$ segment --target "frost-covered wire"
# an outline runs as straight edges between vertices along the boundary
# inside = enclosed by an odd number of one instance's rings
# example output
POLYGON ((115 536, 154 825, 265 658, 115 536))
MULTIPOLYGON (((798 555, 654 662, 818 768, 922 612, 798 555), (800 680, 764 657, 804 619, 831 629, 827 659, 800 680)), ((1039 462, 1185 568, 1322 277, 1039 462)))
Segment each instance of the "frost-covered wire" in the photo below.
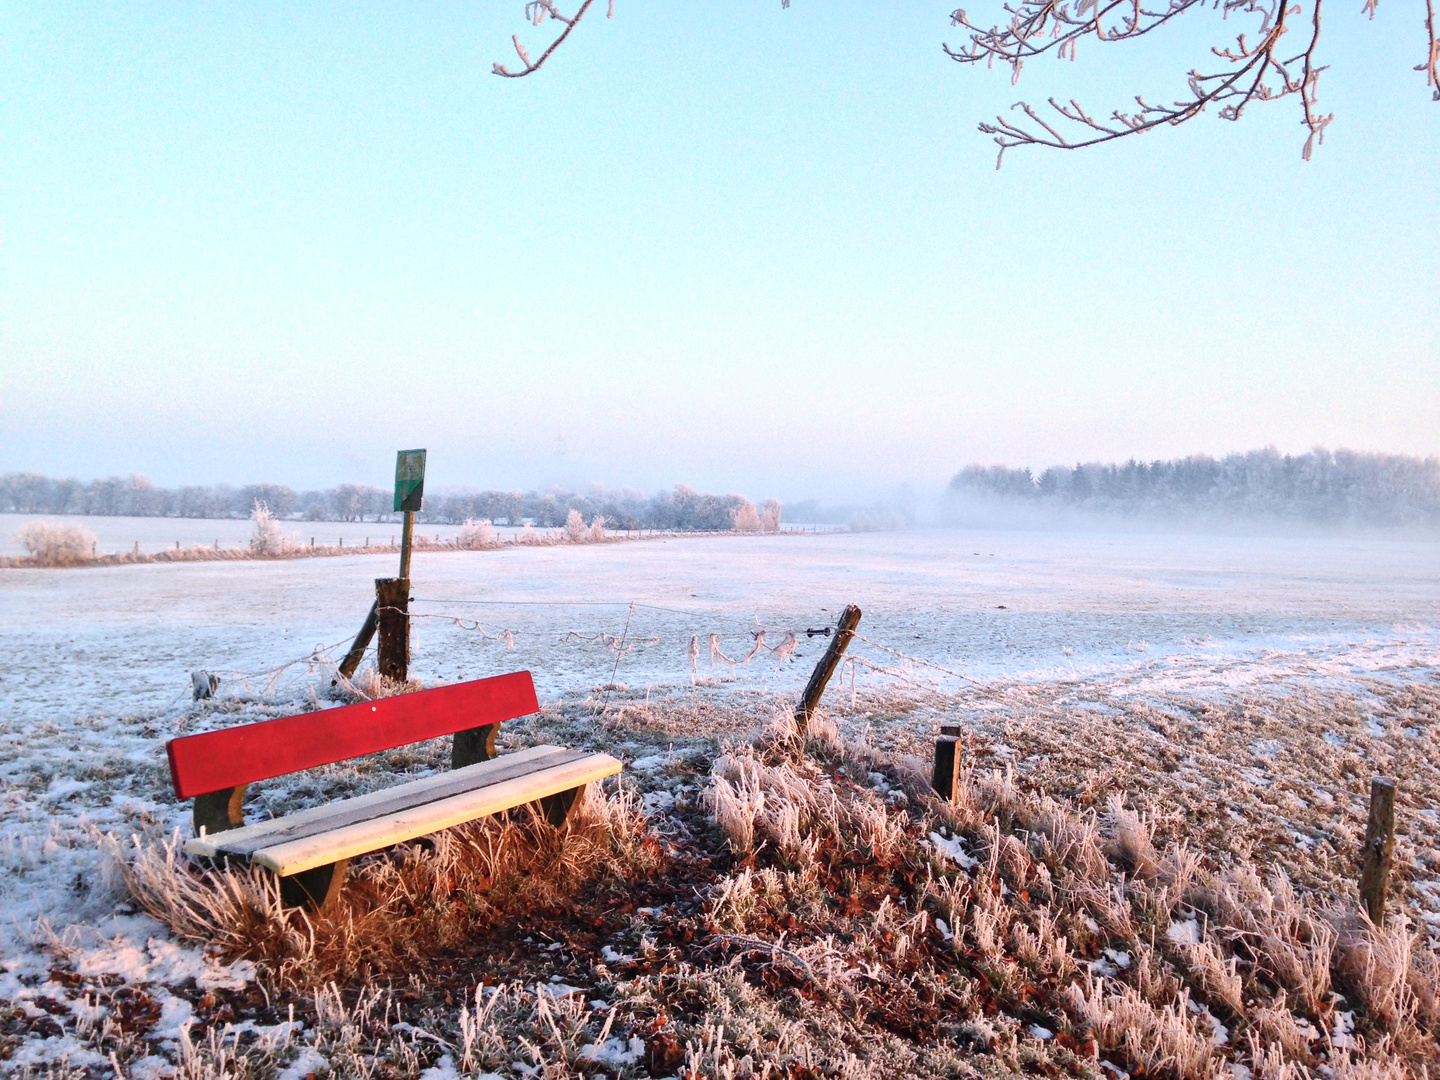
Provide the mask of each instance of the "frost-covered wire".
POLYGON ((910 662, 931 668, 953 677, 958 678, 976 685, 982 685, 978 680, 934 663, 873 641, 857 633, 854 635, 854 639, 910 662))

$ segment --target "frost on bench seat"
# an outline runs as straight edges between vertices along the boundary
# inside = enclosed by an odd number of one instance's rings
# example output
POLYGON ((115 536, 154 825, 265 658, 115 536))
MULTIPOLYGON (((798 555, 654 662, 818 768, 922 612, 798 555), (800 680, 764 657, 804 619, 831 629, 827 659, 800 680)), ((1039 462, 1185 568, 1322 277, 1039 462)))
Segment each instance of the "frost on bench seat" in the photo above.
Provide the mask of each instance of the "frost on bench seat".
POLYGON ((284 878, 523 805, 568 792, 621 771, 620 762, 606 754, 593 754, 552 746, 539 746, 471 766, 260 823, 191 839, 185 849, 192 855, 212 857, 237 856, 266 867, 284 878))

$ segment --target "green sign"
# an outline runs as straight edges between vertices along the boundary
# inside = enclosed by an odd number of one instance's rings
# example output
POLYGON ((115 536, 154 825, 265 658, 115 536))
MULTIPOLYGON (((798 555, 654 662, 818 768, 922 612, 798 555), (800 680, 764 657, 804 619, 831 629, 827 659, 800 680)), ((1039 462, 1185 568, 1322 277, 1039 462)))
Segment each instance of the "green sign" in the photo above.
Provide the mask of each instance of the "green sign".
POLYGON ((426 456, 426 449, 398 451, 395 479, 394 510, 415 512, 421 510, 426 456))

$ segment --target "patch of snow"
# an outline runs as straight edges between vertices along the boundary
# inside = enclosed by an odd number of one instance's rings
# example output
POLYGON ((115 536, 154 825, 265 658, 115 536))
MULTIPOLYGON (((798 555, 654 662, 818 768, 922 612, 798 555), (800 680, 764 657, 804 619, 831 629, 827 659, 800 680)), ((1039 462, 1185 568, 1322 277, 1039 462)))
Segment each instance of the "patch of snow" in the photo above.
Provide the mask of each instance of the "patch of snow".
POLYGON ((1202 934, 1198 921, 1193 918, 1187 920, 1174 922, 1170 924, 1166 931, 1166 938, 1174 944, 1183 946, 1200 945, 1202 934))
POLYGON ((945 941, 954 941, 954 935, 947 923, 944 919, 936 918, 934 924, 937 930, 945 941))
POLYGON ((193 1007, 189 1001, 174 995, 162 987, 153 987, 152 994, 153 999, 161 1005, 161 1015, 153 1031, 153 1037, 181 1040, 182 1034, 195 1020, 193 1007))
MULTIPOLYGON (((277 1075, 277 1080, 303 1080, 311 1074, 319 1076, 330 1072, 330 1065, 327 1059, 313 1047, 305 1047, 294 1061, 277 1075)), ((455 1075, 452 1067, 451 1076, 455 1075)))
POLYGON ((131 1080, 166 1080, 176 1075, 177 1070, 167 1059, 158 1055, 146 1055, 131 1063, 128 1067, 128 1073, 131 1080))
POLYGON ((1220 1020, 1211 1013, 1208 1007, 1187 999, 1186 1004, 1189 1011, 1193 1014, 1205 1020, 1211 1026, 1211 1038, 1212 1044, 1219 1047, 1229 1044, 1229 1030, 1220 1020))
POLYGON ((937 853, 957 864, 960 868, 968 871, 980 863, 977 859, 968 855, 958 837, 952 838, 946 838, 937 832, 929 832, 929 839, 937 853))
POLYGON ((1354 1011, 1343 1011, 1336 1009, 1333 1014, 1333 1023, 1331 1035, 1331 1045, 1337 1049, 1351 1049, 1355 1047, 1355 1040, 1353 1036, 1354 1026, 1354 1011))
POLYGON ((202 990, 240 990, 255 978, 256 970, 252 962, 242 960, 226 965, 196 949, 176 942, 150 937, 143 950, 133 942, 120 937, 78 955, 74 962, 76 973, 83 975, 115 974, 132 984, 154 982, 172 986, 192 977, 202 990))
POLYGON ((1042 1041, 1052 1039, 1055 1033, 1051 1030, 1037 1023, 1029 1025, 1028 1030, 1032 1036, 1042 1041))
POLYGON ((8 1064, 24 1066, 67 1064, 73 1068, 102 1067, 111 1068, 108 1058, 84 1046, 74 1036, 62 1034, 38 1039, 32 1038, 23 1042, 15 1049, 8 1064))
POLYGON ((579 1055, 582 1060, 590 1061, 612 1066, 625 1066, 634 1064, 643 1058, 645 1051, 645 1042, 638 1037, 633 1037, 626 1041, 618 1037, 607 1039, 603 1044, 591 1043, 581 1047, 579 1055))
POLYGON ((1111 949, 1108 948, 1103 950, 1103 955, 1114 963, 1116 967, 1122 970, 1128 970, 1131 965, 1132 959, 1130 952, 1111 949))
POLYGON ((572 986, 563 982, 547 984, 537 984, 533 989, 537 996, 543 995, 552 999, 559 999, 567 997, 573 994, 585 994, 585 989, 578 987, 572 986))

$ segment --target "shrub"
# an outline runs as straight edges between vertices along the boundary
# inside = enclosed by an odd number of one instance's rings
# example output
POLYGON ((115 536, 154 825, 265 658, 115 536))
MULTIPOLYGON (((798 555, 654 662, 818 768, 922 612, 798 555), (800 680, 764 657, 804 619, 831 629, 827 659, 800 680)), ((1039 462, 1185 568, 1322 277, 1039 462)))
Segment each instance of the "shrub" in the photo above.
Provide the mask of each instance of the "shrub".
POLYGON ((587 541, 596 543, 604 542, 606 535, 605 527, 606 525, 606 518, 601 515, 596 515, 592 521, 587 534, 587 541))
POLYGON ((285 546, 285 538, 278 521, 263 501, 255 500, 251 516, 254 523, 251 546, 257 554, 279 554, 285 546))
POLYGON ((50 566, 72 565, 93 558, 97 538, 93 532, 77 525, 43 521, 34 521, 21 528, 16 535, 32 558, 41 565, 50 566))
POLYGON ((582 516, 578 510, 572 508, 569 512, 563 530, 564 537, 567 542, 576 543, 585 542, 587 535, 587 530, 582 516))
POLYGON ((492 546, 496 541, 496 532, 490 521, 481 521, 471 518, 464 522, 457 537, 458 546, 468 549, 476 549, 492 546))

